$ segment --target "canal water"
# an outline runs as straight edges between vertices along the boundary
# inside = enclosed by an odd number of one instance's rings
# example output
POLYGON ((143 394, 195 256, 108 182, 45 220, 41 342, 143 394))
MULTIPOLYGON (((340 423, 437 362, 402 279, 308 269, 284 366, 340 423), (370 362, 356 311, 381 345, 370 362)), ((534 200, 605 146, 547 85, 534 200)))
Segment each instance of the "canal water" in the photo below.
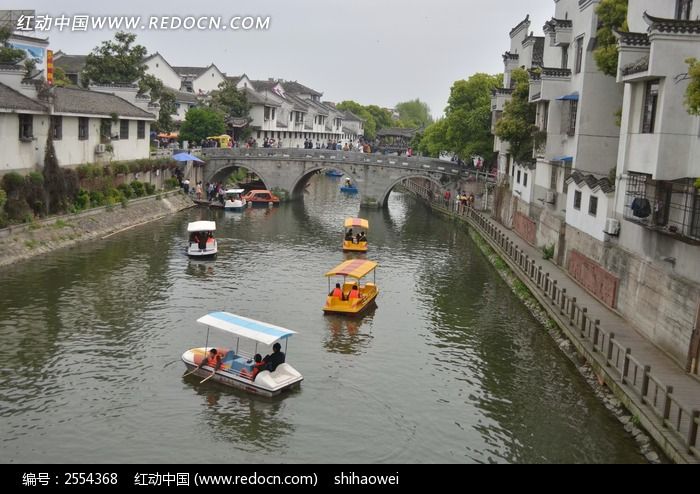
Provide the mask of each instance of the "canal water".
POLYGON ((313 177, 303 202, 238 213, 195 209, 118 234, 0 270, 0 462, 233 463, 343 463, 483 463, 644 462, 634 441, 598 400, 570 362, 494 271, 466 234, 434 216, 409 197, 392 192, 387 210, 361 211, 370 222, 370 259, 378 261, 378 306, 359 320, 322 314, 328 284, 322 274, 346 258, 341 249, 343 218, 359 214, 359 197, 341 195, 338 180, 321 175, 313 177), (205 312, 225 310, 294 329, 300 333, 289 341, 287 360, 306 377, 300 389, 277 399, 262 399, 193 377, 183 377, 182 351, 204 344, 206 330, 194 321, 205 312), (218 223, 219 257, 213 262, 193 262, 184 255, 187 222, 211 218, 218 223))

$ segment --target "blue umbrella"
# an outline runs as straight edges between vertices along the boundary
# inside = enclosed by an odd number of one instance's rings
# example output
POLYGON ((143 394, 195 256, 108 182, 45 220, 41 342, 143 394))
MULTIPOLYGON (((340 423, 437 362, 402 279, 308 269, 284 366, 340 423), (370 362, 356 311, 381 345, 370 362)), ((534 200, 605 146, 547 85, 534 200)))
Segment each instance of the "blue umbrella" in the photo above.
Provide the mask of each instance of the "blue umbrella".
POLYGON ((190 154, 186 153, 183 153, 185 152, 173 155, 173 159, 177 161, 183 161, 181 162, 191 161, 200 162, 204 163, 204 161, 190 154))

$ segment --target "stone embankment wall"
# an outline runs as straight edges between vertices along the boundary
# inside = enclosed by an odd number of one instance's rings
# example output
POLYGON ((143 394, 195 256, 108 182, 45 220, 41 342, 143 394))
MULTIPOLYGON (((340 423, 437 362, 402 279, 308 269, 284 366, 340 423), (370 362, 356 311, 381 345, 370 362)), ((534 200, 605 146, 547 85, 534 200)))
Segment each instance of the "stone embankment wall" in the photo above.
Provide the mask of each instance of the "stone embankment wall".
POLYGON ((29 224, 19 225, 0 230, 0 266, 8 265, 81 242, 92 239, 100 239, 110 234, 155 220, 193 206, 192 200, 178 191, 174 191, 154 196, 136 199, 128 202, 125 207, 121 204, 97 208, 77 214, 54 217, 29 224))

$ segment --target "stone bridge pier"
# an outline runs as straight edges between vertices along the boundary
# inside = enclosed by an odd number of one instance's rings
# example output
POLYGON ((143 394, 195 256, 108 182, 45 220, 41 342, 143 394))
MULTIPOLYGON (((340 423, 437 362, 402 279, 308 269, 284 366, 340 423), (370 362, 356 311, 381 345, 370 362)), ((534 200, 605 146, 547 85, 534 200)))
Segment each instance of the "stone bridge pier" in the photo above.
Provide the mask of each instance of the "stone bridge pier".
POLYGON ((319 150, 281 149, 224 149, 215 148, 203 150, 202 157, 205 161, 203 176, 205 181, 223 181, 238 168, 244 168, 256 174, 263 182, 268 189, 277 191, 286 199, 302 198, 306 184, 313 175, 324 169, 336 169, 351 179, 357 188, 361 198, 361 204, 365 207, 384 207, 391 191, 396 185, 409 178, 421 178, 429 180, 441 189, 447 187, 460 177, 460 172, 452 163, 428 158, 412 158, 351 152, 319 150))

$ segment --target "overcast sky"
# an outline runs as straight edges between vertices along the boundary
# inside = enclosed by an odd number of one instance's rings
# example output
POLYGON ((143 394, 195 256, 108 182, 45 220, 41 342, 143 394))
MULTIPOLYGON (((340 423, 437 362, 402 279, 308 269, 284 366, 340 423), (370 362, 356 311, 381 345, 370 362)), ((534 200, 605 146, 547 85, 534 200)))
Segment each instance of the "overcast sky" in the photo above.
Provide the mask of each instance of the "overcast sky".
MULTIPOLYGON (((398 102, 418 98, 428 103, 434 116, 442 114, 453 82, 477 72, 499 73, 503 70, 501 54, 509 48, 509 31, 529 13, 532 20, 531 30, 540 35, 543 23, 554 15, 554 0, 238 0, 234 2, 203 0, 121 0, 117 2, 88 2, 84 0, 48 0, 12 1, 4 9, 35 9, 37 14, 60 15, 84 14, 106 16, 126 15, 155 16, 221 16, 226 22, 235 15, 271 16, 270 28, 265 31, 172 31, 138 30, 138 42, 146 47, 150 53, 159 52, 173 65, 207 65, 213 61, 222 71, 235 75, 245 73, 252 79, 280 78, 298 81, 324 93, 324 100, 338 101, 352 99, 361 103, 392 107, 398 102)), ((50 36, 51 48, 71 54, 84 54, 114 34, 106 29, 99 31, 75 32, 54 30, 38 34, 50 36)))

